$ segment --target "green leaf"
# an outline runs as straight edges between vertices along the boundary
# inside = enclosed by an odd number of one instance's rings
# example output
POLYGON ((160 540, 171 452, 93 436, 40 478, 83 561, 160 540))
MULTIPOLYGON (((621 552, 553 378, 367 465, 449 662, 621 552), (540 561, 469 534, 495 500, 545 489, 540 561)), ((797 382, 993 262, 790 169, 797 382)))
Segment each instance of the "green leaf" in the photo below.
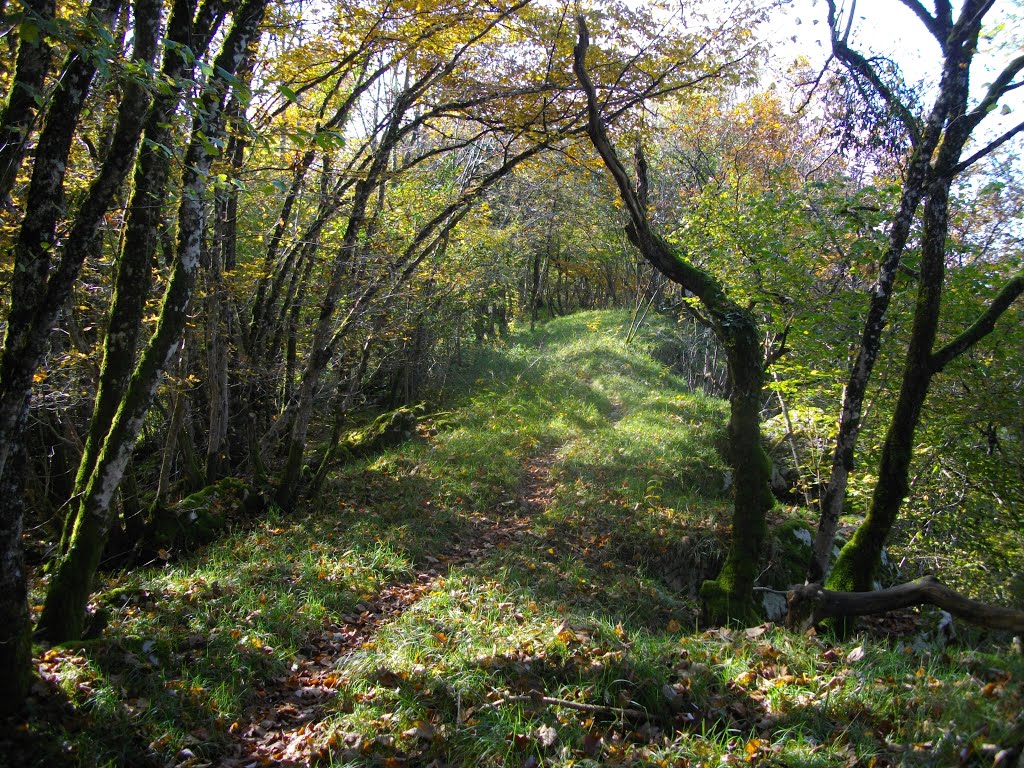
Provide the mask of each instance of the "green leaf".
POLYGON ((20 28, 20 34, 21 40, 29 45, 35 46, 39 44, 41 39, 39 27, 34 22, 26 20, 22 24, 20 28))

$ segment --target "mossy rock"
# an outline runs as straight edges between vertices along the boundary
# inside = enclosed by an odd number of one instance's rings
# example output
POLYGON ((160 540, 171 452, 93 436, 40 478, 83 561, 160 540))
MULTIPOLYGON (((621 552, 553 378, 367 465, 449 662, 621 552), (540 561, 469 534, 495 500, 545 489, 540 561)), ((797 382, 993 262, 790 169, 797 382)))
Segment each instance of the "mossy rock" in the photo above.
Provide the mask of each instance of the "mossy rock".
POLYGON ((263 499, 249 484, 239 478, 225 478, 181 500, 171 507, 157 511, 151 524, 151 539, 156 546, 166 548, 188 546, 212 541, 223 532, 231 521, 255 513, 263 507, 263 499))
MULTIPOLYGON (((777 591, 787 591, 794 585, 803 584, 811 560, 815 529, 803 519, 792 519, 781 524, 772 531, 768 551, 768 559, 758 585, 777 591)), ((758 602, 768 620, 777 621, 786 615, 787 609, 784 596, 771 592, 763 592, 758 602)), ((876 589, 897 583, 898 569, 888 556, 887 551, 883 548, 879 576, 875 584, 876 589)), ((847 540, 840 535, 833 546, 832 557, 834 562, 847 540)))
MULTIPOLYGON (((773 590, 784 591, 794 585, 803 583, 811 560, 814 533, 812 527, 803 519, 791 519, 776 527, 771 533, 766 567, 759 581, 759 585, 773 590)), ((777 621, 784 617, 787 610, 785 596, 773 592, 761 592, 758 601, 759 607, 770 621, 777 621)))
POLYGON ((810 563, 814 536, 812 526, 802 519, 792 519, 778 526, 772 531, 770 550, 771 566, 769 573, 772 585, 781 588, 803 582, 810 563))
POLYGON ((369 455, 401 443, 411 438, 415 433, 418 420, 418 414, 422 409, 422 405, 412 407, 403 407, 380 415, 369 424, 359 429, 351 431, 343 440, 341 446, 344 452, 354 457, 369 455))

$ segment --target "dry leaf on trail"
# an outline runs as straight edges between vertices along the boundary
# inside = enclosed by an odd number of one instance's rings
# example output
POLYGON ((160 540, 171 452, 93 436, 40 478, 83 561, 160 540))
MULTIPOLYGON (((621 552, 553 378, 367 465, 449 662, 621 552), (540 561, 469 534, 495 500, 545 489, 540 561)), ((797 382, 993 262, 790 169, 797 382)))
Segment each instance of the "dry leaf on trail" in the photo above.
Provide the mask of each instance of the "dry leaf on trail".
POLYGON ((419 720, 414 722, 414 727, 404 731, 402 735, 407 737, 421 739, 419 740, 430 741, 434 739, 436 735, 436 730, 430 722, 419 720))
POLYGON ((552 747, 557 743, 558 735, 557 730, 548 725, 541 725, 537 730, 537 740, 543 748, 548 748, 552 747))
POLYGON ((865 650, 863 646, 857 646, 846 655, 846 662, 850 664, 856 663, 864 658, 866 654, 865 650))
POLYGON ((746 636, 751 639, 755 639, 765 633, 771 626, 770 624, 763 624, 758 626, 752 627, 745 629, 746 636))

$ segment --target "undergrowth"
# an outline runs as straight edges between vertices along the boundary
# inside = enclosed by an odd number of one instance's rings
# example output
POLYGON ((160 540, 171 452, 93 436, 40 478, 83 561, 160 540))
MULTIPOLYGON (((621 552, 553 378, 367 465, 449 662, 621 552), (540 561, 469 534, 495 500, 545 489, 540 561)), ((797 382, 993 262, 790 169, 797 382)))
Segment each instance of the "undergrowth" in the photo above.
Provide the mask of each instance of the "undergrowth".
MULTIPOLYGON (((796 766, 991 765, 1024 743, 1023 660, 1006 652, 1006 638, 971 636, 972 641, 943 647, 919 638, 858 635, 846 640, 790 634, 772 626, 702 630, 697 604, 671 571, 712 569, 723 551, 730 511, 720 446, 726 415, 724 403, 690 392, 651 352, 672 330, 655 322, 627 345, 623 313, 585 313, 551 322, 498 348, 482 348, 449 386, 442 409, 423 419, 416 439, 337 469, 317 499, 289 518, 272 514, 175 563, 106 576, 93 608, 107 621, 97 639, 38 652, 39 678, 28 719, 10 728, 0 751, 25 765, 370 765, 542 766, 758 764, 796 766)), ((779 520, 802 512, 780 509, 779 520)))

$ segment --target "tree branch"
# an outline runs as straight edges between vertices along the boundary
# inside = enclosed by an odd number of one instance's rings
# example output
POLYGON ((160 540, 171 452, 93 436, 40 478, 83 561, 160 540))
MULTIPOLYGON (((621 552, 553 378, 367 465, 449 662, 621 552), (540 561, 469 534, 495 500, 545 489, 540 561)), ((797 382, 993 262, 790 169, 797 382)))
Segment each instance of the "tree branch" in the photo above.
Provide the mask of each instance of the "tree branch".
POLYGON ((557 706, 591 714, 609 716, 617 719, 638 721, 665 720, 653 713, 633 708, 626 708, 598 705, 547 696, 538 691, 534 691, 529 694, 509 696, 486 704, 485 707, 496 709, 504 704, 523 703, 530 703, 536 705, 557 706))
POLYGON ((975 163, 983 158, 1024 130, 1024 121, 1022 121, 999 137, 954 167, 953 174, 958 174, 965 170, 975 163))
POLYGON ((1021 84, 1013 82, 1014 78, 1024 69, 1024 54, 1010 61, 994 80, 983 98, 975 108, 964 117, 969 126, 969 131, 974 129, 995 107, 1001 97, 1021 84))
POLYGON ((769 346, 770 347, 766 355, 765 368, 769 367, 781 358, 789 351, 786 345, 787 340, 793 320, 792 315, 787 321, 784 328, 780 334, 774 335, 769 346))
POLYGON ((1016 276, 1005 285, 993 300, 986 311, 968 328, 956 338, 931 356, 931 367, 936 373, 941 371, 948 363, 967 350, 991 332, 999 318, 1024 291, 1024 272, 1016 276))
POLYGON ((947 37, 952 25, 952 21, 950 17, 948 26, 945 25, 941 19, 931 15, 925 7, 917 0, 900 0, 904 5, 914 12, 938 42, 943 51, 945 51, 947 37))
POLYGON ((917 580, 886 589, 870 592, 841 592, 825 590, 818 584, 802 585, 791 590, 787 599, 789 609, 786 624, 790 630, 803 631, 825 619, 882 613, 915 605, 926 604, 935 605, 968 622, 991 628, 1024 632, 1024 611, 990 605, 963 596, 944 585, 931 575, 917 580))
POLYGON ((886 85, 867 59, 862 55, 848 46, 847 41, 850 28, 841 38, 838 33, 836 4, 834 0, 828 0, 828 20, 831 30, 832 45, 835 56, 845 63, 847 68, 865 78, 876 90, 889 107, 893 110, 910 135, 912 143, 916 146, 921 140, 920 131, 912 113, 906 105, 898 99, 891 89, 886 85))

